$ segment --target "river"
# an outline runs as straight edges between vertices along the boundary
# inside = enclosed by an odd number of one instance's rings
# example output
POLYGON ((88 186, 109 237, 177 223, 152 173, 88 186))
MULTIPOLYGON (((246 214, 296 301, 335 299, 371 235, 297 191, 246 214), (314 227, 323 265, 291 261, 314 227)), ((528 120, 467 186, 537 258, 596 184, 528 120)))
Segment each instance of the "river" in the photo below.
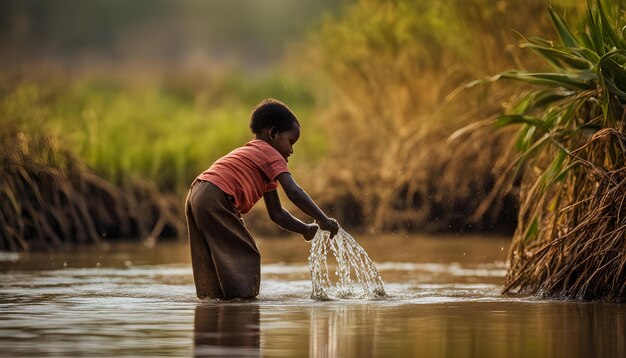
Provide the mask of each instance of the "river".
POLYGON ((509 239, 494 237, 433 237, 394 235, 355 235, 380 270, 389 297, 385 299, 316 301, 311 299, 311 282, 307 264, 309 244, 295 237, 259 239, 258 243, 262 254, 262 281, 259 299, 248 302, 219 302, 196 299, 187 246, 183 243, 159 243, 154 248, 137 243, 117 243, 53 253, 0 253, 0 356, 126 356, 365 357, 622 357, 626 349, 626 305, 542 300, 529 296, 500 294, 506 269, 506 255, 509 239))

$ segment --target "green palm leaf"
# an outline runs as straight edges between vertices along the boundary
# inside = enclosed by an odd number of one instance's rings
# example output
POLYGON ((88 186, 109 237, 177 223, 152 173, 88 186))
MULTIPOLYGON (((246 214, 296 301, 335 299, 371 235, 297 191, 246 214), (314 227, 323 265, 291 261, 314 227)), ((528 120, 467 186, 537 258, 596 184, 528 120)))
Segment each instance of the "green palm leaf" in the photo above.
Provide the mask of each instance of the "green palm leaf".
POLYGON ((579 43, 560 16, 556 12, 552 6, 550 6, 549 11, 550 16, 553 23, 554 24, 563 44, 568 47, 578 47, 579 43))
POLYGON ((593 81, 596 75, 591 72, 582 71, 578 73, 534 73, 523 71, 514 71, 516 70, 501 73, 499 78, 518 80, 532 84, 549 86, 554 87, 560 87, 573 90, 581 90, 592 89, 595 85, 593 81))
POLYGON ((598 70, 597 74, 600 82, 610 94, 617 96, 621 103, 626 104, 626 50, 615 50, 608 53, 601 58, 597 66, 598 70))
POLYGON ((522 46, 531 49, 548 61, 554 66, 559 69, 564 69, 568 67, 581 70, 589 69, 593 68, 593 63, 585 58, 580 56, 573 52, 553 47, 545 47, 531 43, 527 43, 522 46))

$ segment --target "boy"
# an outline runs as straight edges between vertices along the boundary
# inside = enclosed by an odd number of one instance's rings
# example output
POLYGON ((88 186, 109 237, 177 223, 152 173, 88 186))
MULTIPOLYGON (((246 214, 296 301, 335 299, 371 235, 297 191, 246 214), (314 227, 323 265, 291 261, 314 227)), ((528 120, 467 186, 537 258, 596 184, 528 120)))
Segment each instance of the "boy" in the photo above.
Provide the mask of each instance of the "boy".
POLYGON ((192 185, 186 201, 186 213, 194 279, 198 298, 252 298, 258 294, 260 281, 260 255, 254 240, 246 228, 240 214, 246 214, 258 200, 263 197, 270 219, 284 229, 302 234, 305 240, 311 240, 319 228, 330 231, 332 237, 340 230, 337 221, 326 216, 303 189, 299 187, 288 170, 287 162, 300 135, 300 125, 296 117, 288 107, 278 100, 266 99, 256 106, 251 116, 250 127, 256 138, 219 159, 208 169, 198 176, 192 185), (282 207, 276 189, 279 182, 288 198, 307 215, 316 220, 318 224, 307 224, 294 217, 282 207))

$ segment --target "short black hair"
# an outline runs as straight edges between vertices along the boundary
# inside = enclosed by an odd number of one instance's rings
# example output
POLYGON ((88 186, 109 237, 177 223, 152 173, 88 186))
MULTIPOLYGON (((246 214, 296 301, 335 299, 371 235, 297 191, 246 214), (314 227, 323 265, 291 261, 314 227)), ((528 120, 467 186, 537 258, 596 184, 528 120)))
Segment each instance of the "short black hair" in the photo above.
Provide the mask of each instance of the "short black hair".
POLYGON ((294 128, 294 125, 300 126, 300 123, 294 114, 285 104, 278 100, 272 98, 268 98, 257 104, 252 113, 250 121, 250 129, 254 134, 258 134, 265 128, 276 127, 279 132, 286 131, 294 128))

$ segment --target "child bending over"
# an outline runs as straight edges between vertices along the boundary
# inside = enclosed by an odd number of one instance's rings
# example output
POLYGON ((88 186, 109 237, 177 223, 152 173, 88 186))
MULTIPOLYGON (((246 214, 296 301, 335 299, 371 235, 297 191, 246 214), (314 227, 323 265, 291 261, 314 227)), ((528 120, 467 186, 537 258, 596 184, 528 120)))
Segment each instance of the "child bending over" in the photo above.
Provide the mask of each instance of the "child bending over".
POLYGON ((256 106, 251 116, 250 127, 256 138, 219 159, 209 168, 197 177, 191 186, 186 202, 186 215, 191 253, 193 273, 198 298, 252 298, 259 294, 260 274, 260 253, 254 240, 244 225, 241 215, 247 213, 258 200, 263 197, 270 219, 284 229, 302 234, 305 240, 311 240, 319 228, 330 231, 332 237, 338 232, 339 226, 336 220, 326 216, 305 191, 296 183, 287 166, 288 157, 293 153, 293 147, 300 135, 300 125, 296 117, 288 107, 278 100, 266 99, 256 106), (291 202, 314 220, 319 224, 306 224, 293 216, 281 206, 277 190, 278 182, 291 202))

